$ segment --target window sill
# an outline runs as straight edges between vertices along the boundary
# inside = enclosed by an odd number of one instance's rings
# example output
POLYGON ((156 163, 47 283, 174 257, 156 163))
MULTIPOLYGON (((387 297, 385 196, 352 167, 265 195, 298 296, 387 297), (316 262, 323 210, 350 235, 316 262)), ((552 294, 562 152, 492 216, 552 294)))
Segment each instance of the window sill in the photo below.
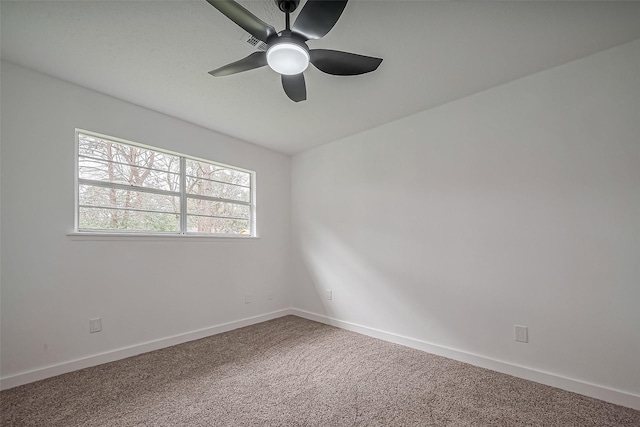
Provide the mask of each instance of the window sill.
POLYGON ((157 234, 144 234, 122 233, 77 232, 71 232, 66 235, 73 241, 163 241, 205 241, 209 242, 214 241, 237 242, 241 241, 254 242, 258 241, 261 237, 253 236, 227 236, 205 235, 201 235, 157 234))

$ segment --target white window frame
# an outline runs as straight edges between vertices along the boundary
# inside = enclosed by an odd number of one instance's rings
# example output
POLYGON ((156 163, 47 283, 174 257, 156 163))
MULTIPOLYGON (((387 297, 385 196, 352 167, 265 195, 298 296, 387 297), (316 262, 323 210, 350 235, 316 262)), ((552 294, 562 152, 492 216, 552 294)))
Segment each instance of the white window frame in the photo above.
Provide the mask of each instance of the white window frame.
POLYGON ((254 171, 206 159, 167 150, 152 146, 77 128, 75 132, 75 151, 74 192, 75 196, 74 215, 74 230, 72 235, 101 236, 137 236, 142 237, 146 236, 179 237, 215 237, 245 239, 258 237, 256 225, 256 172, 254 171), (180 192, 141 187, 136 187, 115 183, 99 181, 100 187, 129 190, 134 189, 141 192, 170 195, 180 197, 180 232, 158 232, 142 230, 103 230, 79 229, 79 220, 80 207, 79 198, 79 188, 80 184, 96 185, 95 181, 79 178, 79 134, 86 135, 118 143, 179 157, 180 161, 180 192), (231 200, 199 195, 195 197, 186 193, 186 159, 210 164, 228 169, 236 170, 250 175, 250 201, 231 200), (214 233, 187 232, 187 201, 189 197, 212 201, 237 204, 250 207, 250 234, 214 233))

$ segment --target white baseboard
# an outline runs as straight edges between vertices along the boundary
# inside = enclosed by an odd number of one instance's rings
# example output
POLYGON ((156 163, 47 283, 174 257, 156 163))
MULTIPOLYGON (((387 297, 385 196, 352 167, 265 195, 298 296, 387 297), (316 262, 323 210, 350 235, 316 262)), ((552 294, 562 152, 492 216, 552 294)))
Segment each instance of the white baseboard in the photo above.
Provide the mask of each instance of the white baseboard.
POLYGON ((142 343, 56 364, 6 377, 0 379, 0 390, 4 390, 77 370, 110 362, 194 340, 244 327, 292 314, 291 309, 283 309, 277 311, 225 323, 218 325, 160 339, 142 343))
POLYGON ((361 325, 298 309, 292 308, 289 313, 304 318, 373 337, 423 351, 517 377, 562 389, 634 409, 640 410, 640 396, 628 392, 617 390, 548 372, 526 367, 447 347, 361 325))
POLYGON ((357 324, 294 308, 290 308, 221 324, 206 328, 85 357, 5 377, 0 379, 0 390, 4 390, 77 370, 118 360, 194 340, 237 329, 288 315, 293 315, 366 335, 477 366, 562 389, 634 409, 640 410, 640 396, 630 393, 522 366, 451 348, 357 324))

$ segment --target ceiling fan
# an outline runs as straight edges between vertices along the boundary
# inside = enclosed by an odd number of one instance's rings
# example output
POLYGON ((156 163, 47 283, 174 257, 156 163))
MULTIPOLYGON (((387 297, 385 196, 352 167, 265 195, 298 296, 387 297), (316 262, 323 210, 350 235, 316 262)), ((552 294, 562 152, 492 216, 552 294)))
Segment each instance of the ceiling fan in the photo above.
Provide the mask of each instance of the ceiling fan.
POLYGON ((290 99, 296 102, 306 100, 306 87, 303 72, 311 62, 319 70, 329 74, 343 76, 364 74, 376 70, 382 61, 382 59, 340 51, 323 49, 309 49, 306 43, 308 40, 319 39, 326 35, 333 27, 343 12, 348 0, 308 0, 300 12, 292 28, 290 28, 290 14, 299 6, 299 0, 274 0, 279 9, 285 13, 285 29, 278 33, 274 27, 264 22, 233 0, 208 0, 206 1, 250 34, 267 45, 266 51, 255 52, 245 58, 208 72, 215 77, 225 76, 262 67, 267 65, 280 74, 284 91, 290 99))

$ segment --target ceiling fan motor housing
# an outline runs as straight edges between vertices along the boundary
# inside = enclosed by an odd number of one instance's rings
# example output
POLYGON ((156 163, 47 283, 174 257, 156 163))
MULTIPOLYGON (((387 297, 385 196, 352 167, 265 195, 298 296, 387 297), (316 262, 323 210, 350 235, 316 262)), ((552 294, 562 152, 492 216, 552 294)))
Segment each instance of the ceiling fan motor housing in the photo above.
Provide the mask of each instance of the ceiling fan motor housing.
POLYGON ((268 42, 269 46, 284 43, 288 43, 298 45, 304 49, 308 52, 309 49, 304 38, 303 38, 290 30, 285 29, 273 37, 269 38, 268 42))

